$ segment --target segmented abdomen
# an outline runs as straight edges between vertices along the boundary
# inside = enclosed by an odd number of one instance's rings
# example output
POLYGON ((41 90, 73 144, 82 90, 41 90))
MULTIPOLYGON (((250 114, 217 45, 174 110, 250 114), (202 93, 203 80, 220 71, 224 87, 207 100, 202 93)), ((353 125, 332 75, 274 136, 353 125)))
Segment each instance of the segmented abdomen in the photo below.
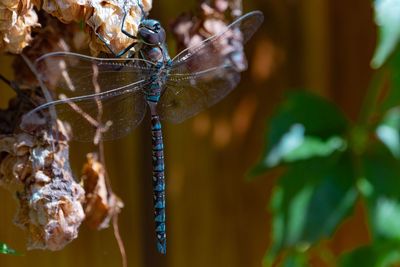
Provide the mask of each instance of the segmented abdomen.
POLYGON ((152 148, 153 170, 153 186, 154 208, 155 223, 157 240, 157 248, 159 252, 165 254, 166 252, 166 236, 165 213, 165 186, 164 163, 164 151, 162 133, 161 124, 160 119, 158 115, 152 115, 151 121, 152 139, 152 148))

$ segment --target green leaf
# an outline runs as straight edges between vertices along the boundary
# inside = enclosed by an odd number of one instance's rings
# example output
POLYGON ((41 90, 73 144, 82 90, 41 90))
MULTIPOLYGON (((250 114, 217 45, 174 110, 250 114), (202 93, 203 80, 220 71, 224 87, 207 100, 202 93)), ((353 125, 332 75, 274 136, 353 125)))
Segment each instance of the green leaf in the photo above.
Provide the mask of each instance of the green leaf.
POLYGON ((280 107, 275 115, 271 120, 269 129, 266 134, 265 138, 267 143, 261 160, 253 169, 250 173, 250 176, 258 175, 263 172, 282 163, 287 163, 310 159, 316 157, 326 157, 337 151, 345 150, 347 141, 342 138, 347 129, 347 122, 343 115, 334 105, 319 97, 306 92, 295 92, 290 94, 280 107))
POLYGON ((283 267, 305 267, 310 266, 308 263, 308 258, 306 254, 304 253, 291 253, 291 254, 286 256, 283 262, 278 266, 283 267))
POLYGON ((364 176, 363 184, 368 185, 369 190, 360 190, 366 196, 369 219, 373 236, 375 240, 388 240, 400 242, 400 162, 394 158, 388 149, 381 144, 377 143, 370 146, 369 150, 365 154, 362 159, 364 176))
POLYGON ((294 124, 289 130, 289 132, 285 134, 280 141, 270 152, 265 160, 265 164, 272 168, 282 162, 288 163, 309 159, 315 157, 325 157, 330 155, 337 151, 343 151, 346 147, 346 143, 344 139, 338 136, 333 136, 325 141, 320 138, 312 136, 305 136, 305 129, 303 125, 299 124, 294 124))
POLYGON ((375 209, 374 220, 375 229, 379 236, 400 241, 400 203, 395 200, 384 198, 386 197, 381 197, 377 199, 375 209))
POLYGON ((373 248, 369 246, 364 246, 366 247, 361 247, 356 249, 350 253, 343 255, 342 257, 340 266, 344 267, 365 266, 369 266, 371 267, 376 266, 377 259, 377 255, 374 253, 373 248))
POLYGON ((318 241, 322 238, 331 236, 335 230, 347 215, 348 216, 355 204, 357 193, 356 189, 354 185, 355 179, 355 175, 352 161, 348 153, 339 153, 326 158, 317 158, 292 164, 280 181, 272 197, 271 204, 271 208, 273 213, 272 232, 272 245, 264 260, 267 262, 273 260, 278 253, 285 249, 294 249, 302 251, 307 250, 310 245, 318 241))
POLYGON ((343 267, 367 266, 370 267, 391 267, 395 264, 400 262, 400 251, 398 245, 393 243, 387 242, 380 242, 367 246, 360 247, 350 252, 343 255, 340 260, 340 266, 343 267))
POLYGON ((18 254, 14 249, 10 248, 7 244, 3 243, 0 242, 0 254, 5 254, 18 255, 18 254))
POLYGON ((372 67, 377 68, 381 67, 395 50, 399 43, 400 39, 400 0, 375 0, 374 4, 375 16, 375 21, 379 29, 379 41, 374 55, 371 63, 372 67))
POLYGON ((399 159, 400 157, 400 107, 398 107, 388 111, 383 120, 377 128, 376 133, 377 137, 381 140, 396 158, 399 159))
POLYGON ((382 77, 386 78, 381 83, 382 91, 386 96, 383 102, 380 106, 380 112, 385 112, 389 109, 399 106, 400 100, 400 45, 391 57, 385 67, 384 72, 385 75, 382 77))
POLYGON ((373 200, 383 196, 387 198, 396 199, 400 199, 400 162, 394 158, 388 149, 379 143, 372 143, 362 157, 364 177, 371 187, 373 192, 366 198, 373 200))

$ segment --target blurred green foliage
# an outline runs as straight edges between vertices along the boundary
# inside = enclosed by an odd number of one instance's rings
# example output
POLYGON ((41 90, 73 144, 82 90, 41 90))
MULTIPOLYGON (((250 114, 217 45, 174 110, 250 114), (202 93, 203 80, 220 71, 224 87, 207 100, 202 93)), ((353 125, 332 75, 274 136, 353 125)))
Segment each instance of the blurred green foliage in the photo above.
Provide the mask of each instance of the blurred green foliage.
POLYGON ((400 40, 400 27, 397 25, 400 25, 400 2, 397 0, 374 0, 375 17, 375 21, 379 28, 379 42, 377 46, 376 51, 371 63, 374 68, 378 68, 382 66, 388 58, 396 49, 400 40))
POLYGON ((10 248, 7 244, 3 243, 0 242, 0 254, 4 254, 19 255, 14 249, 10 248))
POLYGON ((324 238, 332 237, 336 229, 352 212, 359 198, 366 207, 368 224, 371 234, 371 244, 356 249, 341 256, 340 266, 392 266, 400 263, 400 0, 377 0, 373 3, 379 34, 379 40, 371 64, 376 70, 359 120, 355 122, 348 121, 335 105, 319 97, 303 91, 289 94, 270 121, 265 137, 266 145, 260 161, 250 172, 251 178, 276 167, 281 167, 285 170, 274 190, 270 204, 270 208, 273 216, 272 229, 272 242, 264 259, 264 266, 308 266, 308 252, 324 238))

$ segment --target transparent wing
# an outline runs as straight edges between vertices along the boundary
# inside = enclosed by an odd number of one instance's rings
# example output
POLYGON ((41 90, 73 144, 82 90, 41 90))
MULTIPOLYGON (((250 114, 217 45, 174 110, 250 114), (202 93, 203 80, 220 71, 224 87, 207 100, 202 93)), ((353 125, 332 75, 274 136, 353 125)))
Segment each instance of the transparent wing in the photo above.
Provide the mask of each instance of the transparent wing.
POLYGON ((72 135, 72 139, 80 141, 96 142, 100 140, 110 140, 122 137, 132 131, 143 119, 146 109, 146 104, 142 88, 147 82, 141 81, 127 87, 98 94, 71 98, 65 98, 61 94, 60 99, 42 105, 36 108, 25 115, 21 124, 21 128, 27 131, 39 123, 43 127, 52 128, 56 117, 64 123, 72 135))
POLYGON ((181 122, 193 116, 202 110, 218 102, 236 87, 240 80, 240 72, 246 68, 237 67, 238 54, 243 56, 242 45, 250 39, 253 34, 257 31, 263 20, 263 14, 258 11, 254 11, 242 16, 231 24, 221 33, 205 40, 198 45, 187 49, 183 51, 174 58, 167 77, 166 86, 160 99, 158 106, 158 112, 162 119, 177 123, 181 122), (237 45, 238 40, 241 43, 237 45))
POLYGON ((44 55, 36 60, 35 66, 39 74, 39 78, 51 89, 52 89, 58 94, 63 94, 68 98, 89 95, 112 90, 123 87, 141 80, 145 80, 149 78, 155 65, 149 61, 138 59, 100 58, 96 58, 74 53, 62 52, 56 52, 44 55), (98 85, 95 89, 95 83, 98 85))
POLYGON ((70 127, 73 139, 83 141, 93 141, 96 136, 104 140, 118 138, 128 133, 139 124, 143 117, 146 109, 143 89, 148 83, 154 64, 148 61, 137 59, 109 59, 95 58, 73 53, 57 52, 44 55, 37 60, 35 64, 39 77, 51 90, 53 97, 49 102, 37 108, 25 115, 21 127, 26 130, 40 118, 45 119, 47 127, 52 127, 51 123, 57 118, 67 123, 70 127))
POLYGON ((166 85, 166 88, 157 106, 157 111, 162 119, 175 123, 179 123, 195 115, 202 110, 213 105, 223 98, 236 87, 240 80, 240 73, 230 65, 219 66, 202 72, 199 72, 194 75, 182 75, 180 77, 173 80, 169 79, 166 85))
POLYGON ((225 28, 220 34, 212 36, 194 47, 190 47, 184 50, 174 57, 170 71, 170 75, 190 74, 221 66, 227 61, 227 57, 231 57, 231 53, 222 51, 233 47, 232 42, 236 41, 240 41, 241 44, 245 44, 253 35, 258 30, 264 19, 262 12, 258 11, 253 11, 242 16, 225 28))

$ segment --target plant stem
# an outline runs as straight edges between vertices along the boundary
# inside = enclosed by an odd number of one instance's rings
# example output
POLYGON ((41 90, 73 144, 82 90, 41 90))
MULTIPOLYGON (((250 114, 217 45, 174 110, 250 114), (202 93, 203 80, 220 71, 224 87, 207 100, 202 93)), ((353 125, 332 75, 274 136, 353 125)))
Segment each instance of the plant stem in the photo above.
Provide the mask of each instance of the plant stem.
POLYGON ((357 124, 362 128, 366 128, 368 125, 371 117, 376 111, 377 105, 377 100, 380 94, 383 87, 384 80, 385 74, 385 66, 383 66, 374 72, 374 73, 369 86, 367 90, 367 93, 364 99, 357 124))

